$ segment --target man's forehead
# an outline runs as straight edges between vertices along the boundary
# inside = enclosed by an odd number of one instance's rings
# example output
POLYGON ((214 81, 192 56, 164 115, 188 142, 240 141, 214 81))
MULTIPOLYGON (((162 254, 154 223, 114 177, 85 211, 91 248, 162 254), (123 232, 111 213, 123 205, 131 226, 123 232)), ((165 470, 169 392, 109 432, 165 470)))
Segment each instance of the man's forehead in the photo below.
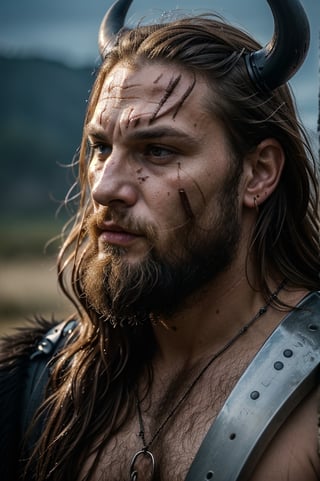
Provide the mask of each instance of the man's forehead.
POLYGON ((94 121, 109 129, 113 129, 116 123, 120 123, 120 129, 135 128, 139 125, 151 125, 156 121, 162 119, 169 122, 174 122, 182 117, 192 118, 203 114, 202 100, 205 95, 206 86, 201 78, 197 78, 196 74, 176 65, 157 63, 151 63, 138 68, 120 64, 115 67, 105 79, 94 114, 94 121))
POLYGON ((161 94, 168 89, 168 87, 176 78, 176 83, 174 91, 175 95, 179 95, 186 87, 190 82, 194 82, 194 74, 185 70, 181 67, 168 64, 157 63, 153 64, 148 64, 138 67, 131 67, 126 65, 120 64, 114 67, 110 74, 106 77, 103 89, 105 98, 106 94, 110 94, 111 98, 117 97, 125 99, 128 98, 134 98, 135 93, 140 96, 142 87, 144 92, 152 95, 161 94))
POLYGON ((119 90, 123 89, 125 90, 133 85, 134 79, 140 71, 136 71, 129 67, 124 65, 116 65, 108 75, 105 80, 104 86, 110 93, 115 89, 119 90))

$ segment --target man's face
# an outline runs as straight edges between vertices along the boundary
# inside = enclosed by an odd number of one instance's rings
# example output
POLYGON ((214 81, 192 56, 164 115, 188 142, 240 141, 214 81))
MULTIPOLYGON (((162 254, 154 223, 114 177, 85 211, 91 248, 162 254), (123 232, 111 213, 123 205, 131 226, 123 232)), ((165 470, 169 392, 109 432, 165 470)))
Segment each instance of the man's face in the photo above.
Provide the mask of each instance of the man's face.
POLYGON ((207 113, 204 106, 210 91, 204 81, 177 66, 157 63, 134 70, 118 64, 108 76, 104 84, 93 116, 87 128, 88 138, 93 153, 88 175, 91 188, 94 213, 87 221, 90 243, 84 267, 84 288, 89 301, 97 311, 116 322, 134 322, 148 317, 150 313, 157 315, 172 315, 189 295, 217 277, 230 264, 237 249, 240 233, 238 207, 239 170, 231 156, 224 131, 220 123, 207 113))

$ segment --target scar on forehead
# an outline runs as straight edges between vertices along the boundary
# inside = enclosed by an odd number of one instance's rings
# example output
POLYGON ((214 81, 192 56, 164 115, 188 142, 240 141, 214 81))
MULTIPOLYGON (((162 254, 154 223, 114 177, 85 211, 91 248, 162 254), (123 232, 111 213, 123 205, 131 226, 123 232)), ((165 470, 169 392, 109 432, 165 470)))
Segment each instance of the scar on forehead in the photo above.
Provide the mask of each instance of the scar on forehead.
POLYGON ((109 83, 108 87, 107 88, 107 92, 108 94, 112 92, 114 90, 125 90, 133 88, 139 88, 141 85, 142 84, 138 82, 136 83, 130 83, 127 81, 126 81, 121 84, 120 84, 113 82, 109 83))
POLYGON ((134 110, 135 109, 131 108, 128 113, 126 123, 125 128, 128 129, 130 124, 130 119, 131 115, 134 110))
POLYGON ((163 77, 163 73, 161 73, 154 81, 154 82, 152 83, 157 84, 162 77, 163 77))
POLYGON ((131 117, 131 115, 134 110, 135 109, 131 108, 127 116, 127 118, 125 124, 125 128, 128 129, 130 128, 128 127, 136 128, 140 123, 141 119, 139 116, 135 117, 131 117))
POLYGON ((99 115, 99 123, 102 124, 103 122, 103 118, 106 113, 107 109, 107 108, 106 104, 103 109, 101 111, 99 115))
POLYGON ((138 126, 140 122, 141 118, 139 117, 138 117, 134 119, 133 126, 134 128, 138 126))
POLYGON ((157 115, 162 107, 170 97, 179 83, 181 79, 181 74, 179 75, 171 78, 163 96, 160 100, 155 110, 151 116, 149 122, 150 125, 155 119, 157 115))
POLYGON ((173 119, 175 119, 179 111, 189 96, 193 90, 195 86, 196 82, 196 78, 194 78, 192 84, 188 87, 178 103, 175 111, 173 114, 173 119))

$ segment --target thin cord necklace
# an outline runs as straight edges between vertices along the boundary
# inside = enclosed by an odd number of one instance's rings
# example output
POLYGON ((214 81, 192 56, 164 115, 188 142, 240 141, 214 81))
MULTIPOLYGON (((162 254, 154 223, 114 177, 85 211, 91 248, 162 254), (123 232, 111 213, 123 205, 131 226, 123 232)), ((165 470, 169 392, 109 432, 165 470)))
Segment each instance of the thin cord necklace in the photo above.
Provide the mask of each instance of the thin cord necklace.
POLYGON ((169 421, 174 415, 202 376, 215 360, 228 350, 260 317, 266 313, 269 306, 275 300, 287 281, 283 280, 274 292, 272 293, 264 306, 260 308, 253 318, 243 326, 240 329, 223 347, 214 354, 204 366, 167 416, 155 432, 149 442, 146 441, 145 434, 145 429, 142 414, 140 402, 137 392, 135 392, 137 410, 140 428, 139 437, 141 438, 143 446, 140 450, 135 453, 132 459, 130 467, 130 481, 139 481, 136 465, 138 458, 144 457, 150 464, 150 481, 154 479, 155 470, 156 464, 154 456, 150 449, 152 445, 169 421))

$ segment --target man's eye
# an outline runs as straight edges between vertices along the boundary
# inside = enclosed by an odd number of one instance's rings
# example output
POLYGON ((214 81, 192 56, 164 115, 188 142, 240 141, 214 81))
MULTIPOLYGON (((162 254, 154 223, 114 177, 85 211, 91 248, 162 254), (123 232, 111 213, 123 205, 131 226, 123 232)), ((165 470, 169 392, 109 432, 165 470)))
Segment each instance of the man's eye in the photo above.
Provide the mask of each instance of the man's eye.
POLYGON ((168 158, 168 157, 173 155, 174 153, 173 151, 168 148, 161 146, 154 145, 150 145, 148 146, 147 147, 145 153, 148 156, 158 158, 168 158))
POLYGON ((112 149, 110 145, 98 142, 92 142, 91 144, 90 142, 90 147, 93 153, 101 156, 105 156, 109 155, 112 149))

